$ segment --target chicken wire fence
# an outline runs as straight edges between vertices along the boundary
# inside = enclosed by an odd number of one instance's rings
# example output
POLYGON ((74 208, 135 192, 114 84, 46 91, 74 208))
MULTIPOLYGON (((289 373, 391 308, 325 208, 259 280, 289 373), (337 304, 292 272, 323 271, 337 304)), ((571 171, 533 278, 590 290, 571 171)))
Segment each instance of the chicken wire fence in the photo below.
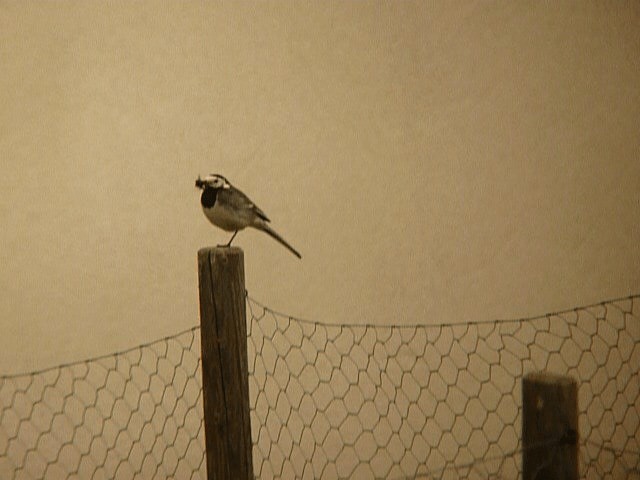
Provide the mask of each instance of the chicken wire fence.
MULTIPOLYGON (((578 382, 580 454, 580 475, 588 479, 640 478, 640 294, 625 298, 528 319, 428 326, 331 325, 296 319, 273 311, 248 297, 248 339, 250 399, 255 477, 260 479, 335 478, 465 478, 480 479, 517 478, 521 473, 522 378, 527 372, 544 370, 574 377, 578 382)), ((0 479, 63 479, 206 478, 198 326, 178 334, 122 352, 26 374, 0 376, 0 479)), ((563 439, 549 439, 549 463, 563 439)))

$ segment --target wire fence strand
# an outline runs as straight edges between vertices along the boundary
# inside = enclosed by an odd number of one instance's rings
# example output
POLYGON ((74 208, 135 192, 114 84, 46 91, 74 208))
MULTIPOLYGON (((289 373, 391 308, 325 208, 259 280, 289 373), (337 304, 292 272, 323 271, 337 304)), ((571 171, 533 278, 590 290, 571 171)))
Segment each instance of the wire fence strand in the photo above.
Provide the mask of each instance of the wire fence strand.
MULTIPOLYGON (((334 325, 292 318, 247 297, 250 399, 255 477, 261 479, 455 479, 509 479, 521 476, 522 377, 528 372, 544 370, 574 377, 578 381, 580 462, 581 479, 640 478, 640 294, 569 310, 530 318, 462 324, 417 325, 334 325)), ((0 377, 0 479, 91 479, 206 478, 198 326, 175 335, 112 354, 37 371, 0 377)), ((558 439, 549 439, 549 463, 560 446, 558 439)))

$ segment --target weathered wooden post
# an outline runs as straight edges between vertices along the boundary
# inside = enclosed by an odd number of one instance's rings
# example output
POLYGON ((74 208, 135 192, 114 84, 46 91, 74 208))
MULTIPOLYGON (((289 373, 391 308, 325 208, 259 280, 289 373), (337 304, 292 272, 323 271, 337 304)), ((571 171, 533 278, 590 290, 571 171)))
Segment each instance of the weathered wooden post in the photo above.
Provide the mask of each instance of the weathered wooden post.
POLYGON ((523 379, 522 387, 523 405, 523 480, 578 480, 578 421, 577 384, 573 378, 544 372, 528 373, 523 379))
POLYGON ((204 410, 207 475, 208 480, 253 480, 252 451, 249 400, 245 291, 243 251, 236 247, 201 248, 198 253, 199 290, 200 300, 203 398, 204 410))

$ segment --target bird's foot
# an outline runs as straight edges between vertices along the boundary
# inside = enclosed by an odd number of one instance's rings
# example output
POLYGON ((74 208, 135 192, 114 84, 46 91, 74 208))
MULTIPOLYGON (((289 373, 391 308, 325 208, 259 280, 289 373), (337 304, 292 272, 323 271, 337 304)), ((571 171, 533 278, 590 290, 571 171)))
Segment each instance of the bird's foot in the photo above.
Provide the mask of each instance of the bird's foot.
POLYGON ((223 245, 223 247, 227 247, 228 248, 230 247, 233 240, 237 234, 238 232, 238 230, 236 230, 232 236, 229 241, 226 245, 223 245))
POLYGON ((220 248, 230 248, 231 246, 231 244, 236 235, 237 235, 238 231, 235 231, 231 238, 227 244, 218 244, 217 247, 220 248))

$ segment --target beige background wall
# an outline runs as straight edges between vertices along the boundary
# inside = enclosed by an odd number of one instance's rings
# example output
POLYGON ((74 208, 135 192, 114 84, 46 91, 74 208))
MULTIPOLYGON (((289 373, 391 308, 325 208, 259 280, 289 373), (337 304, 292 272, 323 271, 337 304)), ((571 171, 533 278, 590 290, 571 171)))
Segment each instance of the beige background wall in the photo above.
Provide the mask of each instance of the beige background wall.
POLYGON ((274 226, 304 254, 301 262, 260 232, 242 232, 235 242, 246 251, 247 288, 255 299, 293 315, 329 322, 414 323, 468 321, 539 314, 640 291, 640 7, 638 2, 376 2, 13 2, 0 1, 0 371, 15 372, 106 353, 177 332, 198 323, 196 250, 229 239, 205 221, 193 183, 197 174, 223 173, 271 216, 274 226))

